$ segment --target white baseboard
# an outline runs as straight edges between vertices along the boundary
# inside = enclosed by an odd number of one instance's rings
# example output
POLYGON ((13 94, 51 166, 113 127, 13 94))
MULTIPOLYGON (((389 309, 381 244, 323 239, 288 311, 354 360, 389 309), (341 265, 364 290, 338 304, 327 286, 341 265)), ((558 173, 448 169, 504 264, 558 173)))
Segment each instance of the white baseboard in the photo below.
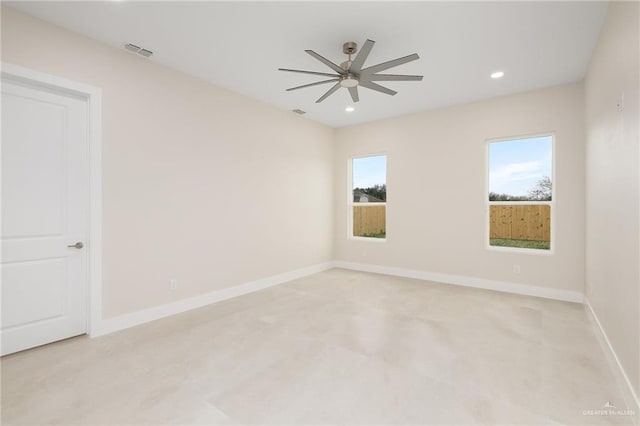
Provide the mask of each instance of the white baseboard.
POLYGON ((243 284, 180 300, 175 302, 138 311, 112 318, 101 320, 96 326, 92 326, 90 336, 95 337, 107 334, 166 317, 253 292, 330 269, 333 267, 431 281, 533 296, 573 302, 582 303, 584 299, 582 293, 526 285, 478 278, 420 271, 375 265, 338 261, 334 261, 315 265, 243 284))
POLYGON ((354 270, 403 277, 463 286, 485 289, 511 293, 545 298, 579 303, 583 303, 584 299, 584 295, 579 292, 541 287, 501 281, 497 281, 472 277, 429 272, 393 267, 356 263, 341 261, 333 261, 333 267, 354 270))
POLYGON ((184 299, 178 301, 107 319, 101 320, 90 332, 91 338, 107 334, 166 317, 198 308, 214 303, 257 291, 293 280, 324 271, 333 267, 331 261, 257 280, 239 285, 184 299))
POLYGON ((608 356, 613 371, 622 389, 628 408, 635 411, 636 415, 634 419, 637 425, 640 420, 640 399, 637 394, 608 337, 604 329, 588 299, 585 296, 585 310, 590 317, 599 336, 599 340, 605 352, 608 356))

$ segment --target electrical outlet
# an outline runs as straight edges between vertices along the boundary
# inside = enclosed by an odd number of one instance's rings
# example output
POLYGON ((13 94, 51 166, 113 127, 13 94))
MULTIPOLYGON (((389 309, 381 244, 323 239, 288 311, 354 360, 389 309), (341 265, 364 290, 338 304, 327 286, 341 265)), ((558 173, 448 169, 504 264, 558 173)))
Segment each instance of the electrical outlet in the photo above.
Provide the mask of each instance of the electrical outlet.
POLYGON ((618 112, 622 112, 624 110, 625 104, 624 93, 625 92, 621 93, 620 97, 617 103, 617 110, 618 112))
POLYGON ((513 267, 513 272, 516 274, 520 274, 521 270, 520 269, 520 265, 518 264, 514 264, 513 267))
POLYGON ((171 281, 170 279, 169 288, 171 290, 176 290, 178 286, 178 284, 177 280, 173 279, 171 281))

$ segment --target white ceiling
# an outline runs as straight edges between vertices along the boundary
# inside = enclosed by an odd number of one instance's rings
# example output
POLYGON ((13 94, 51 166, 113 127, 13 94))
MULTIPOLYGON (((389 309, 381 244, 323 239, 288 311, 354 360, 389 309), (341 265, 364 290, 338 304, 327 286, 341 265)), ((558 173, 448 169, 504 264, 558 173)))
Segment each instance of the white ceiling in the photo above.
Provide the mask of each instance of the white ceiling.
POLYGON ((231 2, 152 2, 110 1, 101 2, 9 2, 9 6, 119 48, 130 42, 154 51, 152 60, 286 110, 298 108, 307 111, 306 117, 336 127, 340 127, 554 85, 577 81, 583 77, 606 12, 606 3, 598 2, 231 2), (286 88, 326 79, 276 71, 280 67, 332 72, 303 51, 309 48, 337 63, 343 62, 342 43, 355 40, 360 46, 368 37, 376 41, 365 67, 417 52, 420 60, 391 69, 387 73, 425 75, 422 82, 379 82, 399 92, 394 97, 362 88, 355 112, 345 113, 345 106, 353 105, 346 89, 341 89, 319 105, 314 102, 331 86, 326 85, 286 93, 286 88), (491 80, 489 74, 502 69, 506 74, 502 80, 491 80))

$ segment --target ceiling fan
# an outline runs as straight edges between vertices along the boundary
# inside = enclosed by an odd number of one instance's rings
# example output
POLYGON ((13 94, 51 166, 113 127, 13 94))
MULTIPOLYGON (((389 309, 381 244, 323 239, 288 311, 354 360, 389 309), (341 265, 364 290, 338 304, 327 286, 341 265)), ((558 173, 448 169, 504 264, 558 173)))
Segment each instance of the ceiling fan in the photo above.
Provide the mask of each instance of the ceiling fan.
POLYGON ((362 67, 375 43, 368 38, 353 61, 351 56, 357 53, 357 44, 353 42, 347 42, 343 44, 343 53, 348 55, 348 60, 338 65, 330 61, 312 50, 304 51, 332 69, 335 73, 328 73, 281 68, 278 70, 283 71, 330 77, 333 78, 286 89, 289 91, 336 82, 331 88, 316 101, 318 104, 342 87, 347 88, 354 103, 359 101, 358 86, 364 87, 369 89, 390 95, 394 95, 398 92, 375 83, 375 81, 421 81, 424 76, 409 75, 377 74, 380 72, 420 58, 416 53, 365 68, 362 67))

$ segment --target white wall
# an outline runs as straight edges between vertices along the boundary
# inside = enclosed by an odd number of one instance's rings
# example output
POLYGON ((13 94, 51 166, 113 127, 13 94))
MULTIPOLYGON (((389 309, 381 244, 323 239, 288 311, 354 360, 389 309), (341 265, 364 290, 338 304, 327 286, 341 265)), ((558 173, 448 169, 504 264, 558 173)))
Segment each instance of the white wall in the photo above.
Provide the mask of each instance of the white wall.
POLYGON ((636 392, 640 393, 640 221, 639 128, 638 109, 640 69, 639 18, 640 8, 638 2, 611 2, 607 17, 591 60, 585 82, 586 122, 587 130, 586 181, 586 294, 636 392), (623 92, 625 101, 624 110, 619 113, 616 106, 623 92))
POLYGON ((336 206, 334 252, 337 260, 405 268, 420 271, 450 274, 582 292, 584 284, 584 131, 582 85, 577 83, 392 119, 336 130, 334 201, 336 206), (486 249, 486 139, 555 132, 555 184, 556 191, 555 226, 555 254, 528 254, 486 249), (350 157, 385 152, 388 156, 387 242, 357 241, 347 238, 347 165, 350 157), (521 274, 514 273, 513 264, 520 264, 521 274))
POLYGON ((110 317, 332 260, 332 129, 250 99, 189 76, 36 19, 10 8, 2 7, 2 61, 103 88, 103 149, 104 317, 110 317), (169 291, 169 279, 178 279, 178 291, 169 291))

